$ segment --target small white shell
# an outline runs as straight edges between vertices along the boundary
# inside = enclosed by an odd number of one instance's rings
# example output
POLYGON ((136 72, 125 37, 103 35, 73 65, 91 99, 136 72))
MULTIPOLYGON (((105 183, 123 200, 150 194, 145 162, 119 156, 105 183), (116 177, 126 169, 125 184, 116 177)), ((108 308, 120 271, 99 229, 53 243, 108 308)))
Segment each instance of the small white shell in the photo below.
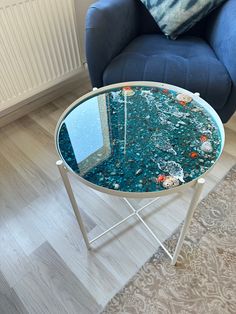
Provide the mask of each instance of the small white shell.
POLYGON ((135 93, 136 92, 132 89, 123 89, 123 94, 127 96, 133 96, 135 93))
POLYGON ((191 111, 194 112, 200 112, 203 111, 199 108, 192 108, 191 111))
POLYGON ((212 145, 210 141, 206 141, 202 143, 201 148, 202 151, 209 153, 213 151, 213 149, 212 145))
POLYGON ((118 190, 120 186, 118 183, 115 183, 114 185, 114 189, 118 190))
POLYGON ((142 169, 138 169, 135 174, 137 176, 141 174, 142 173, 142 169))
POLYGON ((175 187, 179 185, 179 180, 176 178, 172 176, 167 176, 163 182, 162 184, 164 188, 168 189, 172 187, 175 187))
POLYGON ((188 103, 192 101, 192 99, 189 95, 183 94, 178 94, 176 98, 178 101, 182 101, 186 103, 188 103))

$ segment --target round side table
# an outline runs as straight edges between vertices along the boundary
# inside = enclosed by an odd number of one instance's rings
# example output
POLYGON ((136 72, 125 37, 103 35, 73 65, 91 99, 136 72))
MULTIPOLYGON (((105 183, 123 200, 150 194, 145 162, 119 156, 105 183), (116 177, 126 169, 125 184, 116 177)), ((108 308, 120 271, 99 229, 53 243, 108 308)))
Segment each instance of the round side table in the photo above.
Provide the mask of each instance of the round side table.
POLYGON ((181 88, 167 84, 151 82, 128 82, 108 86, 94 90, 75 101, 63 114, 59 120, 56 128, 55 137, 56 148, 60 158, 57 164, 86 245, 89 250, 92 243, 123 223, 133 216, 139 220, 150 234, 164 250, 171 259, 171 263, 175 265, 205 182, 204 176, 212 168, 219 158, 222 152, 224 144, 224 129, 221 121, 214 109, 200 97, 198 93, 194 94, 181 88), (72 172, 79 180, 83 184, 95 190, 123 198, 132 211, 129 215, 100 234, 93 239, 89 240, 68 176, 68 171, 72 172), (175 251, 173 256, 147 224, 139 213, 162 196, 185 191, 192 186, 195 190, 189 206, 175 251), (128 198, 153 198, 153 200, 139 209, 134 209, 128 198))

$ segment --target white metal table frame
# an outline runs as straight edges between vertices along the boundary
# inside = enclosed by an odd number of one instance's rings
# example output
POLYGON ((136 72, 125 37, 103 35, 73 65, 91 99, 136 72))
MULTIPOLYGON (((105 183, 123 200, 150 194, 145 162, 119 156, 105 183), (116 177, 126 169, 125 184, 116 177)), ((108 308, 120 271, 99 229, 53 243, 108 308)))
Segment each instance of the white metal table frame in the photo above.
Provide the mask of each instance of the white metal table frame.
MULTIPOLYGON (((89 240, 73 191, 68 175, 69 171, 73 172, 63 160, 58 160, 56 163, 62 178, 66 190, 72 207, 84 239, 87 249, 92 249, 91 244, 124 223, 132 217, 136 217, 145 227, 148 232, 163 249, 170 258, 172 265, 175 265, 183 244, 185 236, 189 228, 194 211, 199 201, 205 182, 203 175, 197 179, 174 188, 166 190, 154 192, 125 192, 112 190, 98 186, 88 181, 77 175, 77 178, 83 183, 91 188, 107 194, 118 196, 123 198, 128 205, 132 212, 126 217, 115 224, 94 238, 89 240), (163 196, 186 190, 191 187, 195 189, 187 211, 177 244, 173 256, 168 250, 144 220, 139 213, 153 203, 163 196), (127 198, 155 198, 145 205, 138 209, 134 208, 127 198)), ((79 102, 81 103, 87 99, 100 93, 105 92, 113 88, 129 86, 137 86, 158 87, 175 90, 175 91, 189 95, 204 106, 217 122, 222 138, 221 152, 222 152, 224 144, 224 129, 221 120, 215 111, 208 103, 201 99, 199 93, 194 94, 184 89, 171 85, 162 83, 150 82, 126 82, 124 83, 114 84, 94 90, 78 99, 65 111, 59 120, 56 129, 56 134, 55 139, 57 148, 57 131, 62 121, 65 117, 79 102)), ((205 175, 213 166, 213 165, 203 174, 205 175)), ((218 159, 220 157, 221 153, 220 152, 218 159)))

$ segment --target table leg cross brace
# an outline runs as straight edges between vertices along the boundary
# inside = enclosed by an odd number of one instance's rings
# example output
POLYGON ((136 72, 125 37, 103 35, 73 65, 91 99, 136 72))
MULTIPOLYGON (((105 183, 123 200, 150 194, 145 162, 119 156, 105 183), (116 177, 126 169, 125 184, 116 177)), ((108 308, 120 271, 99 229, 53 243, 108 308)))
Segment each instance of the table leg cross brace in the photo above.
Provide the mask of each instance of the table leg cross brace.
POLYGON ((160 197, 154 199, 145 205, 138 209, 135 209, 129 201, 125 197, 124 200, 132 210, 132 213, 103 232, 91 240, 88 239, 87 233, 74 195, 67 173, 67 169, 61 160, 56 163, 58 167, 64 184, 71 203, 73 209, 77 220, 81 230, 87 249, 91 249, 90 243, 91 244, 125 222, 132 217, 137 217, 140 222, 141 222, 170 258, 171 260, 171 264, 175 265, 179 254, 183 244, 186 233, 191 222, 192 217, 195 209, 198 203, 205 181, 202 177, 196 181, 194 194, 188 209, 180 235, 173 256, 171 254, 139 214, 141 211, 159 199, 160 197))

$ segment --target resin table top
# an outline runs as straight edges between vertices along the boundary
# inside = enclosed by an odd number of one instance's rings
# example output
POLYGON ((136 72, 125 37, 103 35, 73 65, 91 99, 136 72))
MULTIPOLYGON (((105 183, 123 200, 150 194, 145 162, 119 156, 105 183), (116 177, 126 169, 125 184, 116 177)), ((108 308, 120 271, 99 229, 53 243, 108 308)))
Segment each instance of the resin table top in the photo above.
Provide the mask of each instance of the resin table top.
POLYGON ((224 133, 221 121, 213 109, 199 97, 182 89, 173 86, 158 83, 154 86, 131 85, 111 88, 102 91, 98 90, 71 105, 59 121, 56 133, 56 144, 59 155, 70 170, 77 174, 87 182, 106 189, 127 192, 158 192, 185 184, 198 178, 211 168, 221 154, 224 140, 224 133))

